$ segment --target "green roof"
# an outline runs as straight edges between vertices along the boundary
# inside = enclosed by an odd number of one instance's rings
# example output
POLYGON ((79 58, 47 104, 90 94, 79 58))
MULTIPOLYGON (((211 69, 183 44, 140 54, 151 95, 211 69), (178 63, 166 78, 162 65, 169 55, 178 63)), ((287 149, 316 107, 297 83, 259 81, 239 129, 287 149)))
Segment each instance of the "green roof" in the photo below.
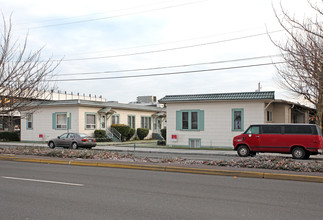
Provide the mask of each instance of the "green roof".
POLYGON ((274 91, 267 91, 265 92, 252 92, 230 93, 226 93, 206 94, 202 94, 180 95, 168 95, 159 100, 160 103, 177 102, 181 102, 202 101, 210 101, 241 100, 257 100, 270 99, 274 99, 274 91))

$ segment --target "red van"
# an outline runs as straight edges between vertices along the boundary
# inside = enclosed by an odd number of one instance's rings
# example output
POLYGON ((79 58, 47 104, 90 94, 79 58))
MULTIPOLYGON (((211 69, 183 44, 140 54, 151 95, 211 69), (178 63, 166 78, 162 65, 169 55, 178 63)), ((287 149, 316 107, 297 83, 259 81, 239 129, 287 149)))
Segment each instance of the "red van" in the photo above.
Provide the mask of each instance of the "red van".
POLYGON ((323 139, 321 131, 317 125, 309 124, 257 124, 255 125, 251 125, 244 133, 233 138, 234 150, 237 150, 238 155, 242 157, 246 157, 250 155, 254 155, 258 152, 263 152, 292 154, 294 159, 308 159, 310 155, 323 154, 323 139))

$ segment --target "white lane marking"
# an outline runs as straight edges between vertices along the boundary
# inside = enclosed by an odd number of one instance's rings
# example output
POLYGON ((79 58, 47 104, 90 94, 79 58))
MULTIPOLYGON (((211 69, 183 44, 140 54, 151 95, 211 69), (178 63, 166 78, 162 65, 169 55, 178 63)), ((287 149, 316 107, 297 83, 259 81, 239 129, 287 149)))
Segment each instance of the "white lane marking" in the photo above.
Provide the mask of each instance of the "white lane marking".
POLYGON ((2 176, 2 178, 16 180, 30 181, 35 182, 47 183, 58 184, 66 185, 77 186, 84 186, 84 184, 69 183, 65 182, 50 181, 46 180, 30 179, 25 178, 11 177, 2 176))

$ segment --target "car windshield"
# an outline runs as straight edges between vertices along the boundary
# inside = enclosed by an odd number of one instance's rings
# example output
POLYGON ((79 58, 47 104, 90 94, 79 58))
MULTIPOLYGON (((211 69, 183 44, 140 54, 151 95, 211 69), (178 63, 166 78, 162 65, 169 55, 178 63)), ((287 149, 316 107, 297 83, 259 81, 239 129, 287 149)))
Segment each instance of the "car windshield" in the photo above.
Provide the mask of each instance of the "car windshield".
POLYGON ((81 133, 78 135, 82 138, 87 137, 89 137, 87 134, 81 133))

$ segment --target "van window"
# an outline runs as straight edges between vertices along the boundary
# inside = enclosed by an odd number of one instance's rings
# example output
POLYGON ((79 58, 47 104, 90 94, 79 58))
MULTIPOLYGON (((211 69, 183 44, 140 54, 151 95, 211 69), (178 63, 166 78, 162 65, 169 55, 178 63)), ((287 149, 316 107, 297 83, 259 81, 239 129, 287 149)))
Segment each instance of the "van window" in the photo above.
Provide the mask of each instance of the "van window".
POLYGON ((249 134, 259 134, 259 129, 260 131, 259 126, 253 126, 249 128, 246 133, 249 134))
POLYGON ((281 134, 281 127, 283 126, 271 125, 264 125, 266 126, 262 126, 262 133, 265 134, 281 134))
POLYGON ((285 134, 312 134, 312 131, 311 126, 297 125, 292 125, 288 126, 284 126, 285 128, 285 134))

